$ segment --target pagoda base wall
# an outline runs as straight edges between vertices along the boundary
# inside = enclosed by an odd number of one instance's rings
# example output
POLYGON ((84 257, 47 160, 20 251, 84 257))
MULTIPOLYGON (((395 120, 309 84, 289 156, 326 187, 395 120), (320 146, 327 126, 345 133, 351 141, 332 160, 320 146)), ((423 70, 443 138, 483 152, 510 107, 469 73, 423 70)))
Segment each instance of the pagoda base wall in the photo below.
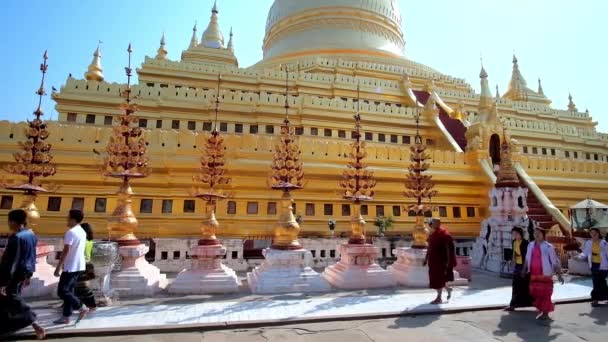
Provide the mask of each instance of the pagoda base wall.
POLYGON ((380 249, 370 244, 342 244, 337 246, 337 250, 340 252, 341 258, 339 262, 333 265, 326 267, 323 273, 323 277, 333 286, 340 289, 365 289, 395 287, 397 283, 391 273, 379 266, 376 262, 380 256, 380 249))
POLYGON ((263 251, 265 259, 263 263, 251 272, 247 273, 247 279, 251 292, 257 294, 298 293, 325 292, 332 290, 330 284, 318 273, 311 268, 312 256, 310 252, 304 249, 296 250, 279 250, 268 248, 263 251))
MULTIPOLYGON (((392 265, 387 268, 392 274, 400 285, 417 288, 428 288, 430 283, 429 278, 429 267, 423 264, 426 258, 427 250, 425 249, 417 249, 406 247, 393 249, 393 254, 397 255, 397 261, 392 265)), ((459 271, 454 270, 454 281, 447 284, 451 286, 459 286, 468 284, 468 280, 460 277, 459 271)))

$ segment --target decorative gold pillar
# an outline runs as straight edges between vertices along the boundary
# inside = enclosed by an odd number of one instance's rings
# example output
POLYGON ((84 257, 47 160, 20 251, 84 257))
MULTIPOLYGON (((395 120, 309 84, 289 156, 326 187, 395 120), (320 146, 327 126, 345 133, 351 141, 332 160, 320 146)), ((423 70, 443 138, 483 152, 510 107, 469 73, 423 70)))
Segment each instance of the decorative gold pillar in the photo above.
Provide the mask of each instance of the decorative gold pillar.
POLYGON ((432 206, 428 203, 423 203, 427 198, 429 201, 439 193, 433 189, 435 185, 431 176, 425 173, 429 168, 428 162, 431 158, 429 154, 426 150, 427 146, 422 143, 422 138, 419 132, 419 116, 416 116, 416 122, 417 130, 415 138, 415 143, 410 148, 411 153, 410 157, 411 163, 408 169, 409 171, 405 182, 406 188, 405 196, 416 200, 416 204, 407 207, 407 211, 414 211, 416 214, 416 220, 413 232, 413 239, 412 248, 423 249, 427 248, 428 230, 424 223, 424 214, 432 211, 432 206))
POLYGON ((351 217, 350 221, 351 227, 351 234, 349 238, 349 244, 364 244, 366 240, 365 233, 365 226, 366 222, 363 218, 361 214, 361 202, 356 201, 351 204, 351 217))
POLYGON ((28 120, 28 126, 24 132, 27 140, 19 143, 21 150, 13 154, 15 164, 4 165, 4 170, 11 174, 26 177, 28 181, 20 184, 17 182, 10 184, 3 183, 2 186, 8 190, 23 191, 24 195, 23 201, 20 207, 27 213, 27 223, 29 228, 35 228, 38 224, 40 220, 40 215, 35 203, 38 193, 43 192, 49 192, 58 188, 54 185, 51 185, 52 189, 46 189, 41 186, 38 179, 54 175, 56 172, 56 167, 50 163, 52 159, 52 155, 50 154, 51 144, 46 143, 46 140, 49 136, 48 128, 46 123, 42 121, 43 112, 41 107, 42 101, 42 97, 46 94, 44 89, 45 75, 48 68, 47 62, 48 56, 45 50, 40 68, 42 75, 41 83, 36 93, 39 97, 37 109, 32 114, 36 117, 31 121, 28 120))
POLYGON ((300 227, 293 212, 293 200, 290 191, 284 191, 280 202, 281 206, 278 221, 275 225, 273 230, 274 236, 272 248, 284 250, 290 250, 301 249, 302 247, 298 241, 298 238, 300 227))
POLYGON ((110 238, 116 240, 120 246, 135 246, 140 244, 135 235, 138 223, 131 207, 133 192, 130 185, 131 178, 143 178, 148 176, 150 172, 146 155, 146 142, 143 129, 137 126, 138 118, 135 114, 138 108, 132 101, 130 80, 132 75, 131 62, 131 44, 127 50, 129 56, 128 65, 125 69, 128 81, 126 87, 120 95, 125 98, 125 103, 120 106, 123 113, 114 120, 118 124, 113 126, 113 131, 106 148, 106 155, 104 159, 104 176, 121 179, 122 183, 117 193, 117 205, 108 220, 108 229, 110 238))

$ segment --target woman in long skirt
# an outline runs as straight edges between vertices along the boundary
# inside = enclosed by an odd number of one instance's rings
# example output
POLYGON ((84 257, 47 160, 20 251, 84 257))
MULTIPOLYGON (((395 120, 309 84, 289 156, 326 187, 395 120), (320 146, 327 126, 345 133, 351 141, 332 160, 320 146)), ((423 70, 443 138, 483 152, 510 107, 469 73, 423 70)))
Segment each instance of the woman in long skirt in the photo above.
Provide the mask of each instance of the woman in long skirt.
POLYGON ((514 227, 512 230, 513 244, 512 242, 513 257, 512 261, 514 265, 513 273, 512 292, 511 300, 509 306, 504 310, 509 311, 514 311, 515 308, 532 306, 533 300, 530 294, 530 278, 529 274, 523 274, 522 271, 524 267, 526 259, 525 259, 529 242, 524 238, 523 229, 519 227, 514 227))
POLYGON ((591 228, 590 231, 591 239, 586 242, 583 248, 583 251, 580 256, 583 259, 588 261, 591 270, 593 283, 593 289, 591 293, 592 306, 598 306, 600 301, 608 300, 608 285, 605 278, 608 276, 608 242, 602 239, 602 236, 600 230, 596 228, 591 228))
POLYGON ((551 300, 553 292, 553 274, 557 276, 562 285, 564 281, 561 275, 561 267, 560 262, 553 245, 545 241, 546 231, 540 227, 536 229, 534 234, 535 240, 529 244, 526 255, 526 261, 523 274, 530 273, 530 293, 534 300, 534 305, 537 309, 539 313, 536 318, 543 320, 549 319, 549 313, 554 311, 554 306, 551 300))

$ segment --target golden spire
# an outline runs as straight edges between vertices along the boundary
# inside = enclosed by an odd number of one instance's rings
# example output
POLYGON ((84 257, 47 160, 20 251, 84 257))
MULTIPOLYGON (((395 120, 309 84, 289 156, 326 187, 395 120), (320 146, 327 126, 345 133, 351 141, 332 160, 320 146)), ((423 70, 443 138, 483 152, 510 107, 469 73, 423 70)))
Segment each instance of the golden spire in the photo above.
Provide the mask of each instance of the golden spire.
POLYGON ((135 114, 138 108, 132 101, 131 95, 132 89, 130 83, 132 74, 131 61, 132 48, 130 43, 128 49, 128 65, 125 69, 127 77, 127 85, 120 95, 126 100, 120 107, 123 113, 117 117, 117 124, 112 127, 112 134, 106 148, 106 155, 104 159, 104 168, 103 172, 105 176, 121 179, 122 183, 117 194, 117 206, 108 220, 108 229, 111 237, 117 239, 120 245, 140 244, 133 233, 139 224, 131 208, 132 194, 130 179, 147 177, 151 171, 148 165, 149 160, 146 156, 147 151, 144 130, 137 125, 139 119, 135 114))
POLYGON ((101 41, 100 41, 93 55, 94 56, 92 61, 88 67, 88 71, 84 75, 87 80, 94 80, 100 82, 104 80, 103 70, 101 64, 101 56, 100 47, 101 41))
POLYGON ((499 169, 496 182, 495 187, 498 188, 510 187, 515 188, 520 186, 519 179, 517 175, 516 171, 513 166, 512 159, 512 155, 511 146, 507 132, 507 128, 503 126, 503 140, 501 144, 501 153, 499 169))
POLYGON ((362 217, 360 211, 361 202, 372 200, 376 183, 374 176, 372 171, 367 170, 367 165, 364 161, 367 155, 365 144, 361 139, 361 118, 359 110, 360 98, 360 87, 357 83, 357 112, 353 117, 355 121, 355 129, 353 133, 353 141, 351 145, 351 150, 349 154, 350 160, 347 165, 347 169, 342 172, 342 179, 339 184, 342 189, 343 198, 352 201, 351 226, 351 235, 349 239, 349 244, 365 244, 365 232, 364 228, 365 222, 362 217))
POLYGON ((568 111, 573 112, 578 112, 578 110, 574 102, 573 103, 573 98, 570 92, 568 97, 569 101, 568 106, 568 111))
POLYGON ((166 57, 168 53, 166 49, 165 48, 166 41, 165 40, 165 35, 163 31, 163 33, 160 42, 160 46, 158 50, 157 51, 156 59, 166 59, 166 57))
POLYGON ((233 52, 234 52, 233 37, 233 30, 231 26, 230 30, 229 39, 227 46, 227 49, 233 52))
POLYGON ((194 186, 193 196, 203 199, 206 203, 206 216, 201 225, 202 237, 199 241, 199 245, 215 245, 220 244, 215 235, 219 224, 215 216, 216 207, 218 201, 227 197, 223 192, 216 188, 231 183, 231 178, 227 175, 227 171, 225 167, 225 153, 224 140, 217 128, 220 105, 220 96, 221 74, 218 74, 215 113, 215 126, 210 136, 207 140, 200 159, 200 174, 193 176, 194 186))
POLYGON ((438 192, 433 189, 435 185, 431 175, 425 174, 429 167, 428 160, 432 159, 427 151, 427 146, 423 144, 419 126, 420 116, 416 115, 416 132, 414 144, 410 148, 410 159, 411 163, 408 169, 408 173, 405 184, 406 190, 404 194, 406 197, 415 199, 416 203, 406 208, 410 211, 416 212, 416 224, 414 228, 414 241, 412 245, 413 248, 426 248, 427 231, 424 226, 424 214, 432 210, 432 205, 423 203, 428 197, 429 203, 433 197, 437 196, 438 192))
POLYGON ((217 8, 217 0, 216 0, 212 9, 212 14, 207 28, 202 35, 201 44, 202 45, 207 48, 214 48, 218 49, 224 47, 224 38, 219 26, 218 20, 218 16, 219 12, 217 8))
POLYGON ((28 224, 32 228, 36 226, 40 218, 38 210, 35 205, 35 200, 38 193, 51 191, 41 186, 39 179, 54 175, 56 172, 56 166, 50 163, 53 157, 50 153, 51 147, 46 141, 49 136, 47 124, 42 121, 43 112, 41 106, 43 97, 46 93, 44 87, 45 77, 48 67, 47 62, 48 56, 46 50, 43 55, 43 61, 40 65, 40 70, 42 74, 40 85, 36 92, 39 98, 37 107, 33 113, 35 118, 31 121, 27 120, 28 127, 25 132, 27 140, 18 143, 21 150, 13 154, 15 164, 4 165, 4 170, 9 173, 14 175, 26 177, 26 182, 19 184, 1 184, 5 189, 25 192, 21 208, 26 211, 28 224))
POLYGON ((197 24, 195 21, 195 23, 192 30, 193 32, 190 43, 189 48, 191 49, 197 46, 198 46, 197 28, 197 24))
POLYGON ((479 104, 479 110, 490 109, 492 105, 493 99, 489 86, 488 79, 488 75, 482 63, 480 74, 479 76, 480 78, 480 82, 481 90, 479 104))
POLYGON ((538 91, 537 91, 539 95, 544 96, 545 96, 544 91, 542 85, 541 79, 539 77, 538 79, 538 91))
POLYGON ((497 101, 500 97, 499 88, 498 84, 496 84, 495 89, 496 89, 496 93, 495 98, 497 101))
POLYGON ((301 152, 295 138, 294 130, 290 127, 288 118, 289 110, 288 89, 289 71, 286 65, 285 118, 281 127, 280 142, 275 146, 271 170, 268 179, 268 183, 271 189, 282 191, 281 208, 278 221, 274 228, 274 238, 271 248, 283 250, 293 250, 302 248, 298 241, 299 225, 295 218, 292 205, 293 201, 290 191, 303 188, 303 179, 304 175, 301 157, 301 152))

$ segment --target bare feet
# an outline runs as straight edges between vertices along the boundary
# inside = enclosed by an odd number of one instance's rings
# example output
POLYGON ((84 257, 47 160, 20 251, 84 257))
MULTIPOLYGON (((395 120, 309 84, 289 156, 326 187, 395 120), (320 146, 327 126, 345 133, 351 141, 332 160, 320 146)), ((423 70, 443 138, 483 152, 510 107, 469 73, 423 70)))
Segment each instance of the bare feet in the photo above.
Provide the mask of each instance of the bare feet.
POLYGON ((46 338, 46 333, 45 329, 36 323, 32 323, 32 327, 33 327, 35 333, 38 340, 42 340, 46 338))
POLYGON ((451 298, 453 289, 451 288, 446 288, 447 294, 447 300, 449 301, 451 298))
POLYGON ((442 302, 441 298, 436 298, 436 299, 429 303, 432 305, 437 305, 442 303, 442 302))
POLYGON ((507 307, 502 310, 504 311, 511 312, 515 311, 515 308, 512 306, 507 306, 507 307))
POLYGON ((536 316, 537 321, 538 320, 548 320, 550 318, 548 313, 541 313, 536 316))
POLYGON ((66 325, 70 323, 70 319, 67 317, 62 317, 52 322, 55 324, 62 325, 66 325))

